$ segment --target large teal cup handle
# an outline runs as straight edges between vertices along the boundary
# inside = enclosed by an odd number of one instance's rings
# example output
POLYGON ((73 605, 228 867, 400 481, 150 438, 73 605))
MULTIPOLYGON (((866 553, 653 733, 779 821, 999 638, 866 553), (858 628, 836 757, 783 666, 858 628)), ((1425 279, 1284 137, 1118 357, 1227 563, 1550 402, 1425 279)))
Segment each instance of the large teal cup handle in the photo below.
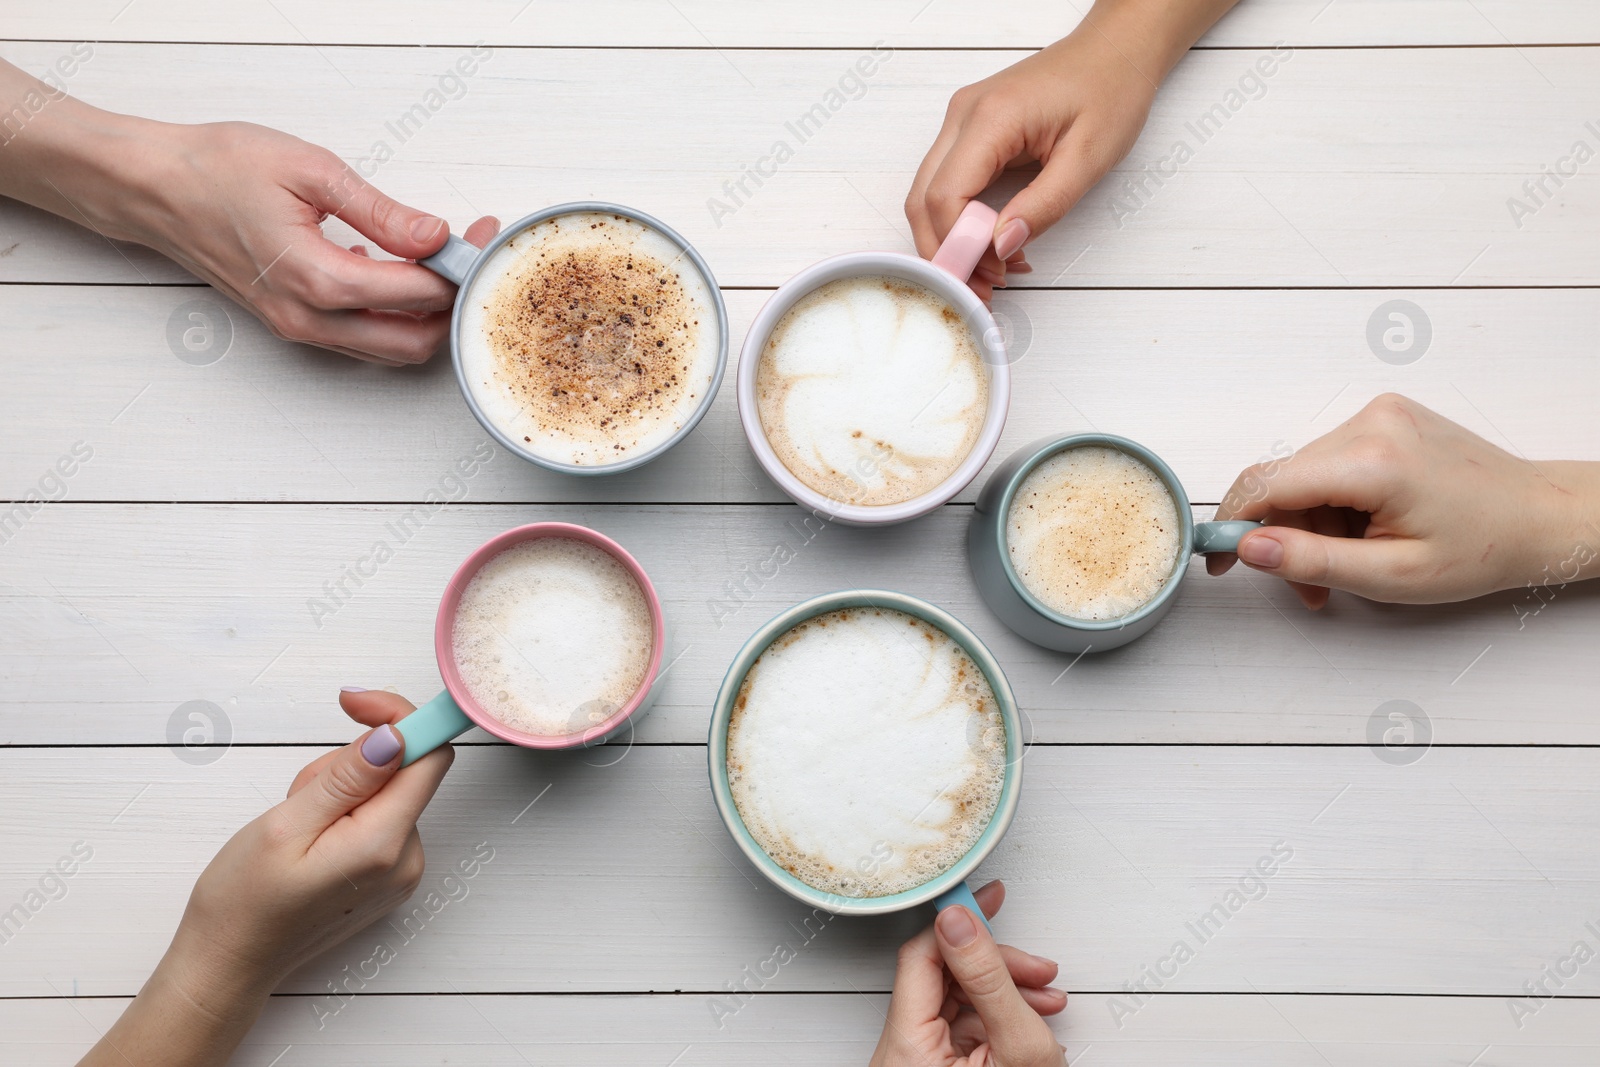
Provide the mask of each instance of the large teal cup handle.
POLYGON ((394 725, 406 743, 401 766, 408 766, 424 755, 472 728, 475 724, 462 710, 447 689, 394 725))
POLYGON ((967 883, 963 881, 933 899, 936 911, 942 911, 954 905, 963 905, 978 918, 992 932, 992 928, 967 883))
POLYGON ((1193 552, 1200 554, 1223 553, 1235 553, 1242 538, 1249 533, 1262 527, 1263 523, 1255 521, 1229 520, 1195 523, 1193 552))
POLYGON ((481 253, 480 249, 462 238, 451 234, 442 249, 433 255, 416 261, 421 265, 441 275, 458 286, 463 283, 471 267, 481 253))

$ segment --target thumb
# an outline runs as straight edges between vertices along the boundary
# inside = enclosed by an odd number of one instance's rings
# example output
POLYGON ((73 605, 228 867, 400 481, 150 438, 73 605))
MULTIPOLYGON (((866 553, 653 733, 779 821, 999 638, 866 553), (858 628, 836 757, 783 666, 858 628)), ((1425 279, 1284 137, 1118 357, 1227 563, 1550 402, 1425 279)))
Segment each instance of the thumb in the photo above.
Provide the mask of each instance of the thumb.
POLYGON ((444 244, 449 232, 445 220, 405 205, 384 194, 347 166, 342 166, 336 176, 320 183, 309 183, 299 192, 320 211, 336 216, 390 254, 408 259, 422 258, 438 251, 444 244))
POLYGON ((1394 601, 1401 577, 1422 562, 1423 547, 1416 541, 1396 538, 1359 538, 1327 536, 1288 526, 1272 526, 1250 533, 1239 543, 1238 559, 1253 569, 1301 584, 1345 590, 1375 600, 1394 601))
POLYGON ((987 927, 963 906, 955 905, 940 911, 934 924, 940 952, 954 979, 966 993, 982 1022, 996 1062, 1021 1067, 1059 1063, 1060 1048, 1047 1024, 1025 1001, 1013 982, 1008 968, 987 927))
POLYGON ((1043 233, 1060 220, 1102 176, 1079 139, 1069 134, 1054 150, 1036 178, 1010 200, 1002 210, 996 225, 995 249, 1001 259, 1010 259, 1031 239, 1043 233))
POLYGON ((385 724, 373 730, 363 739, 335 751, 331 760, 319 769, 315 777, 282 802, 280 809, 303 834, 314 839, 334 823, 377 794, 399 769, 404 740, 392 726, 385 724))

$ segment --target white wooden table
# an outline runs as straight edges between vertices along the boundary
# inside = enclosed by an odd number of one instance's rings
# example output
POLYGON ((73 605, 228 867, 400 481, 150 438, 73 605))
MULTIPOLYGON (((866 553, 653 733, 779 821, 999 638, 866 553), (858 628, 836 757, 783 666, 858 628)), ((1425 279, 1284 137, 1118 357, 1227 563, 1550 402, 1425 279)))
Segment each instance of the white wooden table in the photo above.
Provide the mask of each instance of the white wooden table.
MULTIPOLYGON (((952 609, 996 651, 1034 732, 1020 817, 984 872, 1011 885, 1001 936, 1060 960, 1072 1004, 1055 1026, 1076 1064, 1592 1065, 1600 1038, 1600 962, 1564 963, 1578 941, 1600 951, 1600 587, 1406 610, 1340 597, 1315 617, 1260 575, 1194 576, 1182 602, 1158 632, 1122 651, 1072 663, 1013 638, 977 599, 961 550, 973 491, 929 518, 887 531, 824 530, 773 578, 749 580, 801 516, 761 475, 743 443, 729 386, 694 437, 658 464, 611 480, 564 480, 501 453, 320 627, 307 606, 482 439, 444 362, 396 372, 285 344, 231 307, 232 347, 209 366, 175 358, 167 325, 185 304, 227 305, 172 264, 9 202, 0 204, 0 498, 23 500, 79 441, 93 455, 0 551, 0 909, 18 902, 79 841, 93 858, 0 946, 0 1061, 71 1064, 123 1007, 161 953, 194 878, 227 836, 278 796, 296 768, 355 733, 334 705, 340 683, 432 696, 431 626, 439 588, 462 555, 496 530, 541 518, 590 523, 625 543, 652 573, 677 627, 666 694, 631 746, 551 759, 468 736, 422 827, 438 891, 443 868, 488 841, 495 858, 407 943, 381 927, 307 967, 275 997, 238 1064, 862 1064, 879 1030, 897 943, 927 917, 836 921, 808 939, 801 912, 736 859, 705 788, 705 720, 724 666, 753 627, 787 604, 844 585, 900 588, 952 609), (1409 764, 1382 761, 1369 744, 1396 699, 1426 715, 1433 744, 1409 764), (1202 943, 1190 927, 1276 846, 1293 857, 1202 943), (348 1003, 327 994, 383 937, 398 955, 348 1003), (206 762, 182 749, 183 730, 209 721, 220 746, 206 762), (781 942, 800 950, 774 978, 747 979, 781 942), (760 989, 718 1026, 730 985, 760 989), (1542 980, 1557 1001, 1515 1000, 1542 980), (1195 957, 1170 973, 1179 940, 1195 957)), ((1244 464, 1322 434, 1382 390, 1401 390, 1525 456, 1600 459, 1600 159, 1519 221, 1506 201, 1582 141, 1600 149, 1600 7, 1587 0, 1245 0, 1173 74, 1130 158, 1030 255, 1037 271, 997 301, 1027 338, 1001 455, 1047 432, 1097 428, 1141 439, 1171 461, 1204 515, 1244 464), (1396 298, 1419 305, 1432 329, 1421 359, 1386 362, 1367 343, 1368 319, 1396 298), (1203 145, 1189 130, 1278 41, 1293 52, 1203 145), (1140 204, 1119 190, 1182 139, 1194 158, 1140 204)), ((386 138, 396 151, 375 178, 390 194, 464 222, 586 197, 626 202, 666 219, 700 247, 725 287, 735 344, 768 291, 807 262, 845 249, 910 247, 899 204, 951 92, 1067 32, 1079 17, 1074 3, 959 0, 392 2, 77 0, 9 9, 3 55, 40 71, 77 40, 100 42, 69 87, 90 101, 175 121, 245 118, 292 131, 356 162, 386 138), (745 205, 716 221, 707 204, 877 41, 894 55, 745 205), (494 47, 479 73, 403 145, 385 131, 476 40, 494 47)))

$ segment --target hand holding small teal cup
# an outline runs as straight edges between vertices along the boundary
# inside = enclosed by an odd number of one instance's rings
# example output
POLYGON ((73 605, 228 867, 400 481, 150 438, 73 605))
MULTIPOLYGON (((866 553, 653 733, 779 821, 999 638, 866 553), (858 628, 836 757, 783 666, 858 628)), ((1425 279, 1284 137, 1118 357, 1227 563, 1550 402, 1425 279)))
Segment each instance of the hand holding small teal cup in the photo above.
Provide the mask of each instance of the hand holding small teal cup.
POLYGON ((407 765, 476 725, 499 739, 524 747, 549 750, 588 747, 602 743, 627 729, 652 706, 658 691, 666 637, 665 620, 661 602, 643 568, 620 545, 594 530, 568 523, 544 522, 514 528, 493 537, 469 555, 452 577, 441 600, 435 626, 435 651, 445 690, 394 725, 406 743, 402 765, 407 765), (596 547, 614 557, 637 583, 650 610, 653 644, 645 677, 629 701, 593 722, 588 715, 577 715, 570 732, 549 735, 535 734, 509 726, 489 715, 464 682, 454 652, 454 628, 463 593, 479 570, 501 553, 518 544, 538 538, 564 538, 596 547))
POLYGON ((980 493, 968 531, 969 563, 981 596, 1002 622, 1019 635, 1044 648, 1074 653, 1103 652, 1125 645, 1153 629, 1177 601, 1191 554, 1234 553, 1241 539, 1262 524, 1250 521, 1193 522, 1188 495, 1170 467, 1150 450, 1126 438, 1104 434, 1077 434, 1041 439, 1019 449, 995 470, 980 493), (1140 462, 1158 477, 1176 509, 1178 528, 1176 559, 1169 573, 1159 577, 1159 590, 1134 610, 1113 618, 1092 619, 1069 616, 1051 608, 1029 589, 1014 567, 1008 537, 1008 520, 1017 492, 1031 473, 1050 458, 1078 448, 1112 449, 1140 462))

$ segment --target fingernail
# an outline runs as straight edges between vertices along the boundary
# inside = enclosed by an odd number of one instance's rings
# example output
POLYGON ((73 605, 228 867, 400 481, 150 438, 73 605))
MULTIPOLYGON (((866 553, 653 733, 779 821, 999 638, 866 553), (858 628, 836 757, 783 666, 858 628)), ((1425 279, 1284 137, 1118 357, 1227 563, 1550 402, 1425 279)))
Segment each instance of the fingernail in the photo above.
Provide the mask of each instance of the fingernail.
POLYGON ((937 916, 936 925, 947 942, 958 948, 964 947, 973 942, 977 934, 976 925, 972 917, 963 906, 957 905, 945 909, 937 916))
POLYGON ((1025 274, 1032 273, 1034 268, 1024 260, 1017 262, 1007 262, 1007 269, 1008 274, 1025 274))
POLYGON ((388 764, 403 749, 403 739, 392 726, 386 724, 374 730, 362 744, 361 751, 363 756, 370 765, 382 767, 388 764))
POLYGON ((431 240, 440 230, 444 224, 444 220, 433 216, 424 215, 417 218, 411 225, 411 235, 414 240, 425 242, 431 240))
POLYGON ((1042 965, 1049 966, 1058 966, 1057 962, 1048 958, 1034 954, 1030 954, 1034 960, 1042 965))
POLYGON ((996 254, 1003 260, 1010 258, 1025 244, 1030 234, 1030 228, 1024 219, 1014 218, 999 230, 994 242, 996 254))
POLYGON ((1278 540, 1263 534, 1254 534, 1241 542, 1237 553, 1240 559, 1251 565, 1270 569, 1279 567, 1283 560, 1284 552, 1283 545, 1278 540))
POLYGON ((341 686, 341 692, 346 693, 362 693, 370 691, 366 688, 357 686, 341 686))
POLYGON ((979 266, 974 269, 975 276, 995 287, 1004 288, 1006 283, 1003 275, 987 267, 979 266))

